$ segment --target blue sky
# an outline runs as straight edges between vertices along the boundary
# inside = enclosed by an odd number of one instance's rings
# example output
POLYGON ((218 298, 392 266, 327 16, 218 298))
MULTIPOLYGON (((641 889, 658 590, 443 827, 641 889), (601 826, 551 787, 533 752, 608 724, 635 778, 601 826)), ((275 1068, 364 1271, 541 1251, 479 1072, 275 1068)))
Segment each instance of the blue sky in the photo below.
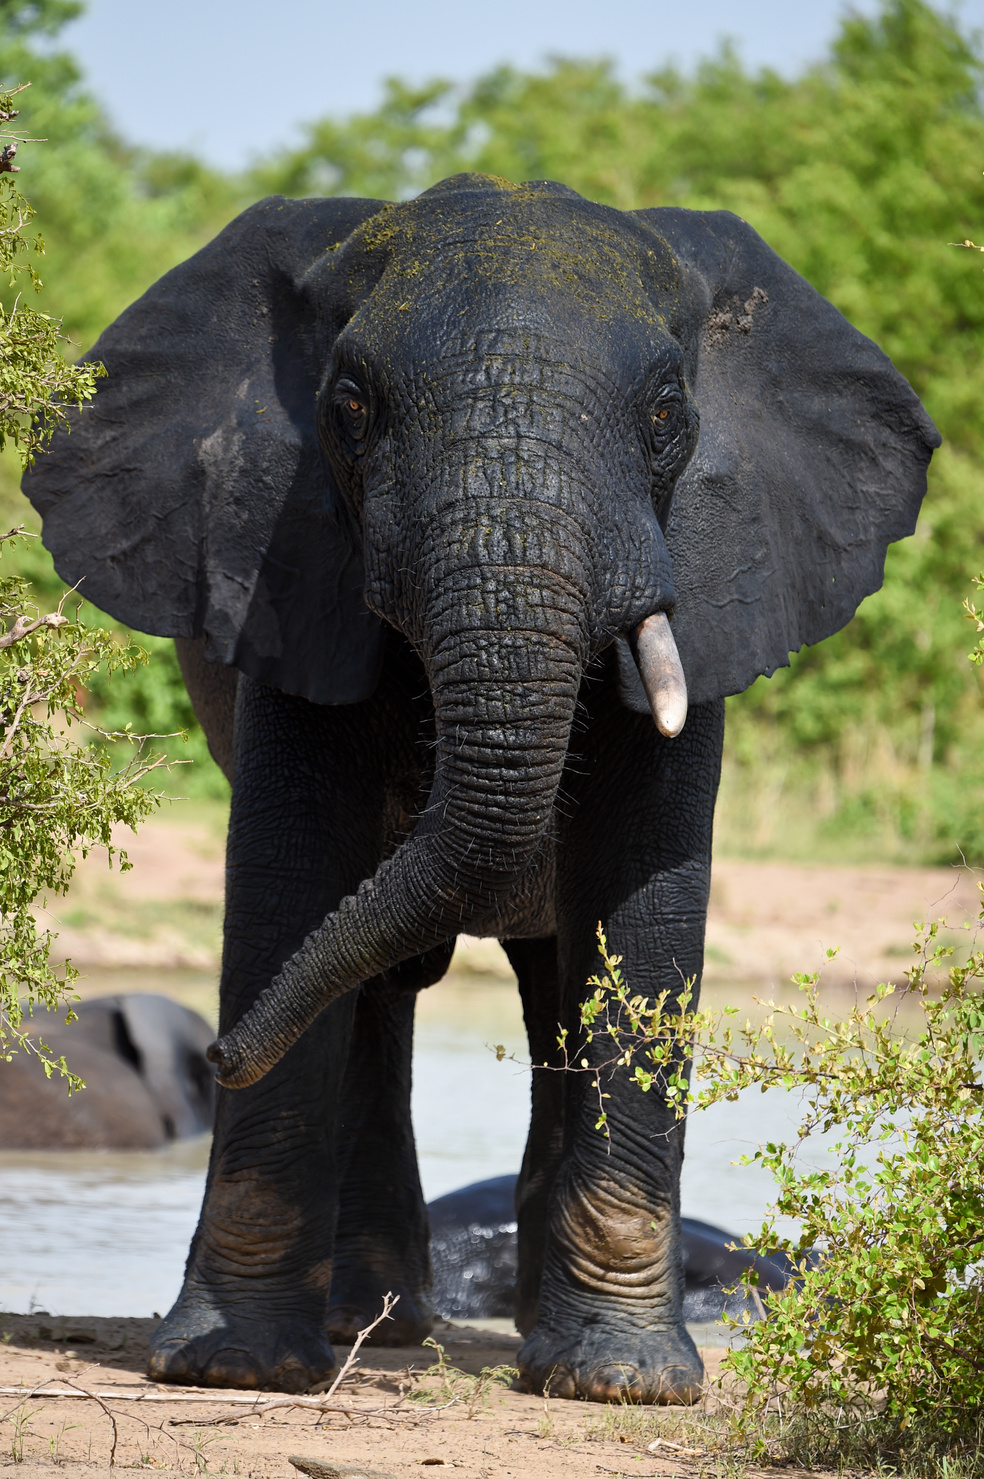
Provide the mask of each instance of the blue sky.
MULTIPOLYGON (((87 14, 63 34, 85 67, 91 84, 125 138, 159 148, 192 149, 218 166, 239 169, 271 147, 297 140, 298 124, 326 114, 341 115, 376 105, 383 77, 396 73, 416 82, 437 75, 465 81, 504 59, 531 68, 550 54, 613 57, 627 78, 672 59, 685 65, 714 49, 719 37, 733 36, 749 64, 769 64, 788 74, 823 53, 846 6, 839 0, 694 0, 433 0, 167 0, 88 0, 87 14)), ((964 0, 957 12, 968 26, 984 26, 984 0, 964 0)), ((855 10, 871 11, 875 0, 856 0, 855 10)))

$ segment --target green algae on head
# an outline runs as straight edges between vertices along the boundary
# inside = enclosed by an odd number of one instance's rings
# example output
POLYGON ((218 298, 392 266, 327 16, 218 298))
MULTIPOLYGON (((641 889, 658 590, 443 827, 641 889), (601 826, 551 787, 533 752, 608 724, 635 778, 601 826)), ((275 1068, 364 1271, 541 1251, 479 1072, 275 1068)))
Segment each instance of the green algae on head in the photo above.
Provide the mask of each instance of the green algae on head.
POLYGON ((371 283, 377 307, 405 315, 427 295, 446 294, 456 279, 469 284, 484 283, 511 296, 520 289, 541 303, 555 296, 596 324, 615 325, 628 319, 665 330, 667 313, 655 301, 668 294, 675 298, 681 287, 681 267, 665 242, 634 216, 586 200, 565 186, 542 180, 517 184, 492 176, 465 173, 444 181, 410 201, 388 204, 357 228, 339 255, 338 266, 347 271, 346 286, 357 300, 371 283))

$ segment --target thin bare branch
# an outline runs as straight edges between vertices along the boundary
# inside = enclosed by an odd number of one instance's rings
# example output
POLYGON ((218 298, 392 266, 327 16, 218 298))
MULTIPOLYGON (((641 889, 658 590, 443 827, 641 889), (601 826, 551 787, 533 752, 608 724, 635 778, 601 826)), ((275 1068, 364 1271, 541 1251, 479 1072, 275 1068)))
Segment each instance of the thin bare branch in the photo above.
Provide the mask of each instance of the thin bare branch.
POLYGON ((349 1354, 325 1395, 325 1401, 331 1400, 343 1382, 359 1363, 359 1350, 370 1334, 384 1321, 392 1318, 391 1311, 399 1301, 400 1296, 387 1292, 384 1296, 381 1313, 368 1325, 358 1332, 349 1354))
POLYGON ((75 1389, 81 1394, 95 1401, 109 1419, 111 1424, 113 1437, 109 1459, 109 1466, 111 1470, 115 1467, 116 1455, 118 1444, 119 1435, 117 1422, 114 1414, 100 1394, 89 1392, 85 1388, 77 1387, 69 1381, 68 1386, 75 1389))
POLYGON ((56 612, 47 614, 33 620, 23 615, 18 617, 7 633, 0 637, 0 649, 7 648, 41 628, 50 628, 55 629, 68 624, 68 618, 56 612))

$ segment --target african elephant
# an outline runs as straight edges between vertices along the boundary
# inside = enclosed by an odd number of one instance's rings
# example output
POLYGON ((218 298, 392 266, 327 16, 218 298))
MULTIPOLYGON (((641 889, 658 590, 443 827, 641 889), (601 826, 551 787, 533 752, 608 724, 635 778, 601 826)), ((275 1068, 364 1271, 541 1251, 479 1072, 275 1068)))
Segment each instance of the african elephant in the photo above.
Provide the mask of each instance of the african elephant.
MULTIPOLYGON (((211 1051, 223 1089, 203 1210, 179 1299, 157 1332, 150 1370, 157 1379, 301 1389, 325 1378, 335 1363, 328 1332, 343 1336, 373 1315, 387 1288, 401 1295, 391 1339, 417 1339, 430 1323, 427 1229, 408 1115, 413 989, 441 977, 458 932, 502 938, 519 980, 534 1064, 556 1066, 558 1021, 573 1035, 602 920, 635 992, 652 996, 700 974, 725 698, 842 626, 881 580, 887 544, 912 532, 937 431, 885 356, 732 214, 665 208, 628 213, 591 203, 561 185, 462 175, 399 205, 357 199, 267 200, 251 208, 125 312, 92 349, 110 376, 26 481, 60 575, 139 630, 178 637, 215 749, 234 770, 219 1041, 211 1051)), ((535 1072, 531 1124, 519 1188, 518 1363, 527 1388, 603 1400, 690 1401, 701 1386, 702 1363, 682 1321, 679 1195, 683 1131, 657 1092, 643 1094, 616 1072, 606 1084, 610 1142, 596 1131, 597 1101, 588 1075, 535 1072)))
POLYGON ((74 1007, 78 1020, 70 1026, 61 1021, 41 1027, 41 1036, 54 1053, 64 1054, 72 1070, 85 1080, 85 1090, 69 1097, 59 1076, 48 1081, 30 1059, 17 1055, 0 1073, 0 1145, 5 1149, 155 1150, 174 1140, 202 1134, 211 1128, 216 1094, 214 1080, 205 1055, 213 1034, 207 1022, 197 1013, 159 994, 128 993, 80 1002, 74 1007))

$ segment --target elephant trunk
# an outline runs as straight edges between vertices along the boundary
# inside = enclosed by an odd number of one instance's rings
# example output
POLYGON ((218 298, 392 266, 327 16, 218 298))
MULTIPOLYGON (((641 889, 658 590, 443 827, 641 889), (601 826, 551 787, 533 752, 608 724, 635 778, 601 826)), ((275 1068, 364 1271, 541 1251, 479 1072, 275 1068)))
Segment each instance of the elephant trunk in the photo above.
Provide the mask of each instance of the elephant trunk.
POLYGON ((223 1086, 242 1087, 262 1078, 332 999, 402 960, 429 950, 496 909, 528 867, 546 830, 564 765, 583 664, 586 598, 573 582, 536 568, 472 566, 439 584, 425 614, 428 630, 447 634, 434 640, 425 654, 434 700, 438 740, 435 775, 428 804, 411 837, 314 932, 235 1028, 209 1050, 223 1086), (456 612, 457 628, 450 630, 450 612, 456 612))

